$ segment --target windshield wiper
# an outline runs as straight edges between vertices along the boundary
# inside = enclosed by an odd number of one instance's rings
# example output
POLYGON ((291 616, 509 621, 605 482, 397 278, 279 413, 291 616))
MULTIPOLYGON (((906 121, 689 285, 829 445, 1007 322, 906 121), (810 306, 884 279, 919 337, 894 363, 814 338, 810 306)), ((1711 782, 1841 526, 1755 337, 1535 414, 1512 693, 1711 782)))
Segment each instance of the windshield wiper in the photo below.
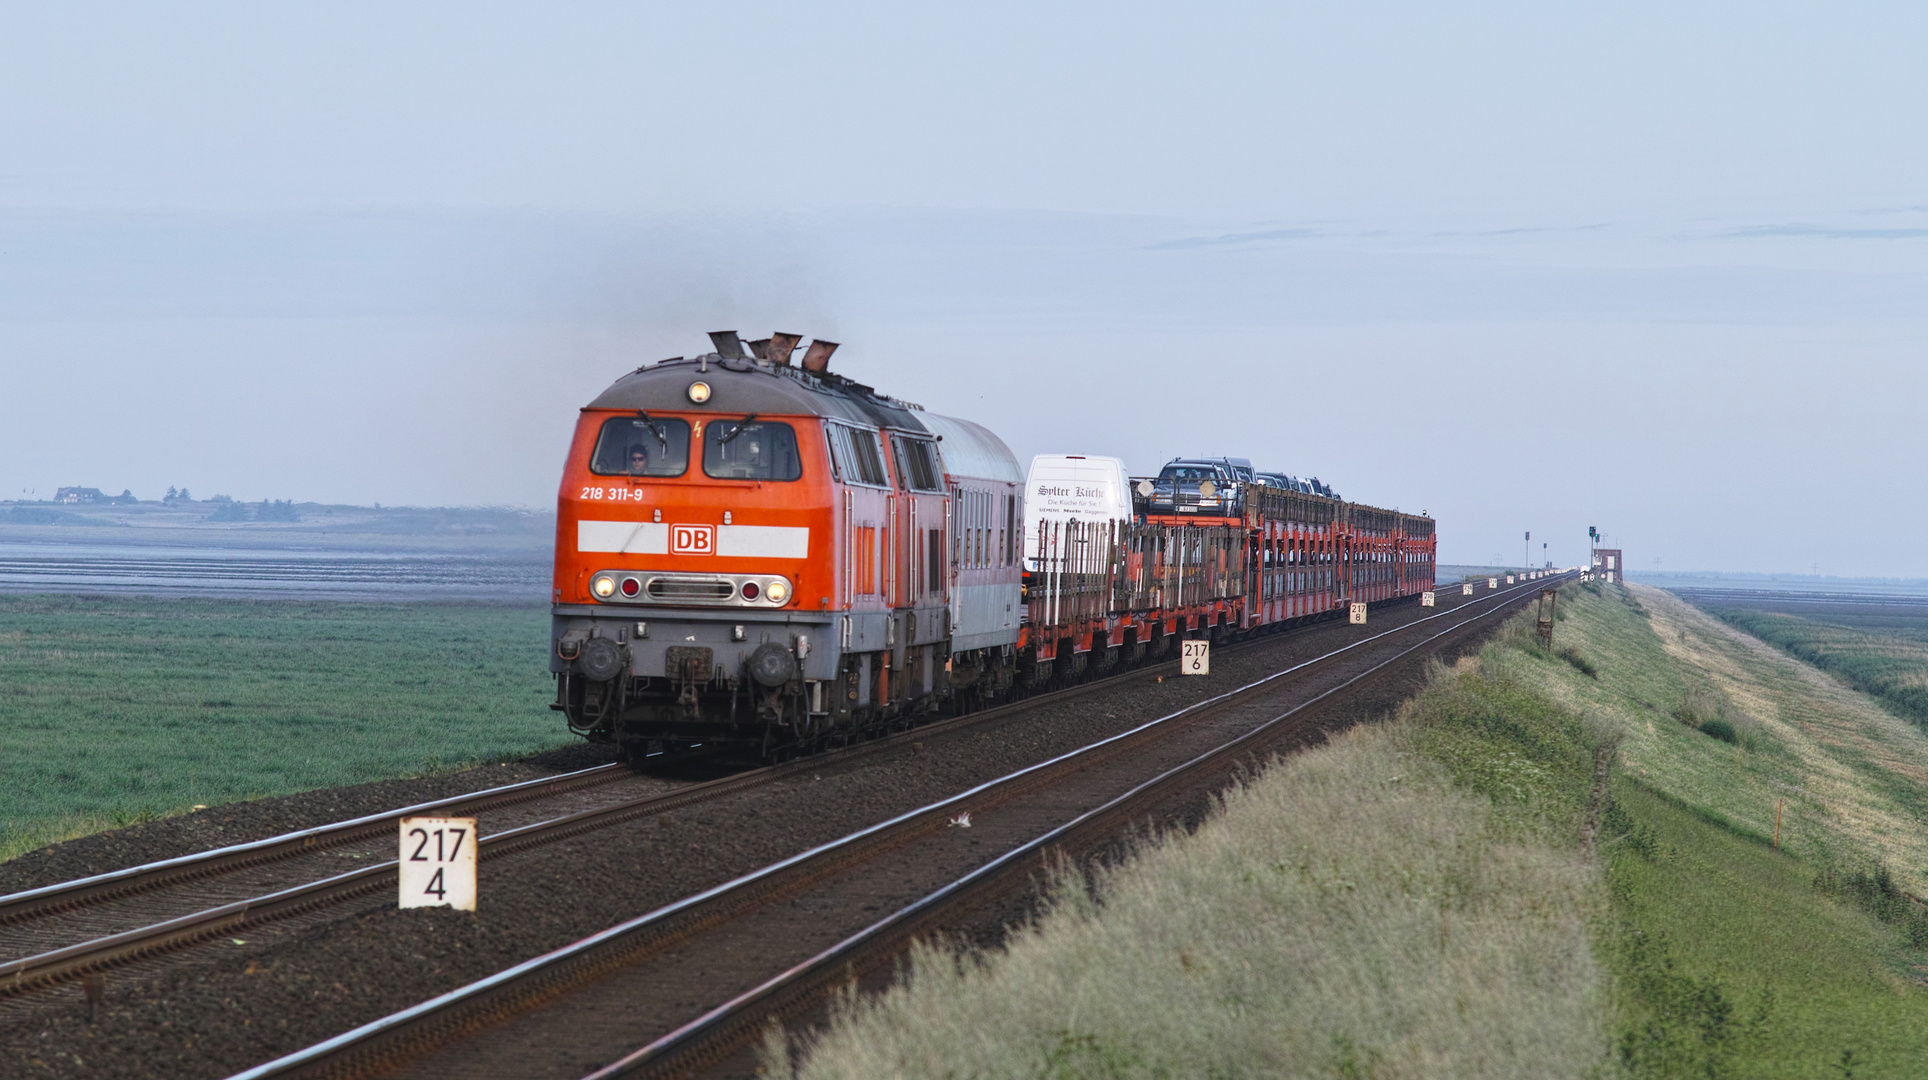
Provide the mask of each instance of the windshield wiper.
POLYGON ((639 408, 637 412, 639 417, 648 425, 650 430, 666 453, 669 449, 667 441, 659 422, 650 417, 646 410, 639 408))
POLYGON ((758 413, 750 413, 743 420, 735 423, 729 432, 720 437, 718 441, 720 445, 729 443, 745 431, 758 417, 758 413))

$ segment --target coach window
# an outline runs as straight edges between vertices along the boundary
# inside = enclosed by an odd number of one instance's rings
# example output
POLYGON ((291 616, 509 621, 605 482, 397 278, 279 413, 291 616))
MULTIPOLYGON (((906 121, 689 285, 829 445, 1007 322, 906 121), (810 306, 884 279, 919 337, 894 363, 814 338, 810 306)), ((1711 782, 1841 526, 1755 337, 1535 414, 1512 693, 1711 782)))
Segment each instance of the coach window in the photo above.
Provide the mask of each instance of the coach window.
POLYGON ((1018 549, 1022 544, 1022 539, 1018 534, 1018 496, 1004 496, 1004 535, 1003 554, 1006 567, 1017 561, 1020 556, 1018 549))
POLYGON ((592 473, 611 476, 632 475, 658 477, 674 477, 684 475, 688 465, 689 424, 681 419, 656 417, 624 416, 610 419, 603 424, 590 465, 592 473))
POLYGON ((703 462, 705 475, 713 478, 792 481, 801 477, 801 466, 794 429, 788 423, 756 420, 752 417, 740 421, 719 419, 710 421, 705 428, 703 462))

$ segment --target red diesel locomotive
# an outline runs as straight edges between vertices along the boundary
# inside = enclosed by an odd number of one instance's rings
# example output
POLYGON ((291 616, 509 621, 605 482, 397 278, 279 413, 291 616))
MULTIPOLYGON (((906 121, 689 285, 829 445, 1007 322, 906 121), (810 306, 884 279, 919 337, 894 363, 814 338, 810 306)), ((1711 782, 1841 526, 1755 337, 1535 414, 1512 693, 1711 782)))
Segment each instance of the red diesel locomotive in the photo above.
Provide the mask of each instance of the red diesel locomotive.
POLYGON ((716 332, 713 352, 644 366, 616 381, 581 412, 559 493, 550 663, 560 710, 578 735, 616 745, 626 760, 701 745, 776 757, 860 737, 941 708, 981 706, 1016 693, 1169 654, 1182 635, 1242 636, 1340 612, 1350 600, 1394 600, 1432 587, 1433 521, 1311 494, 1247 485, 1238 517, 1150 516, 1107 524, 1041 523, 1034 552, 1024 552, 1024 471, 998 436, 973 422, 932 414, 827 370, 835 344, 816 340, 793 366, 798 334, 742 343, 734 332, 716 332))

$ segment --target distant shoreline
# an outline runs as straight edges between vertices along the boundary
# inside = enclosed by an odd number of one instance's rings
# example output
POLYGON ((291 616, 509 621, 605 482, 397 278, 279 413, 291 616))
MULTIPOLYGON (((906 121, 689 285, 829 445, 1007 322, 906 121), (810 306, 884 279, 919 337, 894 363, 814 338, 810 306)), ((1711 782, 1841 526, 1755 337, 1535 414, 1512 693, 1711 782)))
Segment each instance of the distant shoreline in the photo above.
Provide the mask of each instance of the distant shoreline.
POLYGON ((1786 594, 1790 593, 1871 596, 1928 597, 1928 579, 1907 578, 1851 577, 1787 574, 1702 572, 1644 572, 1630 569, 1627 576, 1630 581, 1679 592, 1786 594))
POLYGON ((553 514, 502 508, 355 507, 308 503, 278 505, 283 520, 208 520, 226 503, 178 501, 111 505, 0 502, 0 593, 56 593, 254 599, 544 604, 548 599, 555 527, 553 514))
POLYGON ((312 503, 266 503, 280 520, 241 519, 243 514, 258 511, 263 503, 179 501, 105 504, 0 501, 0 543, 114 545, 196 548, 265 549, 310 548, 329 550, 523 553, 547 558, 553 544, 555 521, 553 511, 481 507, 370 507, 312 503))

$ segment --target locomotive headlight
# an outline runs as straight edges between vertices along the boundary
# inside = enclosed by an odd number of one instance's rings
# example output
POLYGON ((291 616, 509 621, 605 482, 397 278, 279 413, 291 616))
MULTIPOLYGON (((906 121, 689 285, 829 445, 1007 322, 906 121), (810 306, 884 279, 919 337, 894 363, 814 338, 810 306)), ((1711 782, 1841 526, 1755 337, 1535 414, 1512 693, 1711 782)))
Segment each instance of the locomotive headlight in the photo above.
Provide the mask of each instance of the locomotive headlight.
POLYGON ((764 591, 765 596, 771 603, 780 605, 786 602, 788 598, 789 586, 781 579, 769 581, 766 585, 764 591))
POLYGON ((711 387, 704 381, 695 381, 690 384, 687 390, 687 397, 691 402, 699 405, 707 402, 711 395, 711 387))
POLYGON ((616 592, 617 584, 613 577, 602 575, 593 579, 591 589, 596 597, 606 599, 612 596, 616 592))

